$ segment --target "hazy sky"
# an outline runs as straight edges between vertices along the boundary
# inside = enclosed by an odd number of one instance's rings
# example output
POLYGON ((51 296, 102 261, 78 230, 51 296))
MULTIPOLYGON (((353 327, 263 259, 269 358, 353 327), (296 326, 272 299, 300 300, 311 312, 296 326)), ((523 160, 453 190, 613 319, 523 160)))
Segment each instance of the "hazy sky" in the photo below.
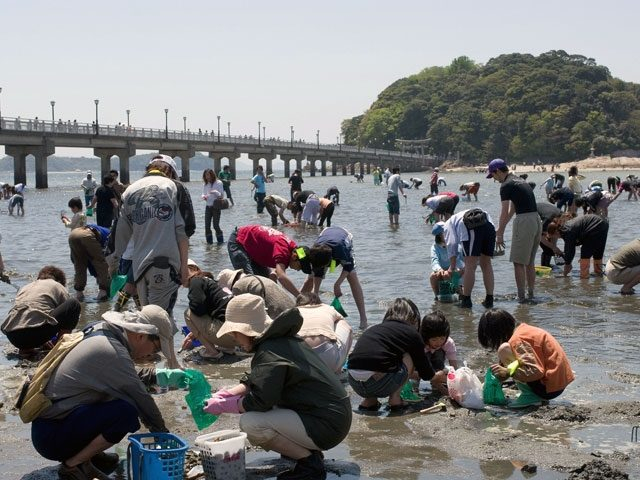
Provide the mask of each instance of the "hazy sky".
MULTIPOLYGON (((95 117, 94 99, 99 99, 100 124, 126 122, 126 108, 131 110, 131 124, 138 126, 164 128, 164 107, 169 109, 169 129, 182 129, 184 115, 191 130, 216 128, 216 115, 221 115, 223 133, 229 120, 232 134, 257 134, 257 121, 266 126, 266 135, 289 139, 292 124, 298 137, 313 142, 318 128, 321 142, 334 143, 342 120, 362 113, 389 83, 432 65, 448 65, 452 59, 463 54, 482 64, 500 54, 516 52, 536 54, 555 49, 585 55, 610 68, 613 75, 628 81, 640 82, 637 20, 640 16, 638 1, 491 1, 332 1, 173 1, 155 0, 67 1, 0 0, 2 43, 0 58, 0 101, 3 116, 51 118, 50 100, 56 100, 55 117, 90 123, 95 117)), ((58 149, 59 154, 84 151, 58 149)))

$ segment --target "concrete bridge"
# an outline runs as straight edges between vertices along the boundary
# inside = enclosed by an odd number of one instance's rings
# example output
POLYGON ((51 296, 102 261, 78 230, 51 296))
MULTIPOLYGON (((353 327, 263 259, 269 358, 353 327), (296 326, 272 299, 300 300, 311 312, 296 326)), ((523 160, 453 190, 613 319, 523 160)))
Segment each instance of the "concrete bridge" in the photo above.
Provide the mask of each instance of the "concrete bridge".
POLYGON ((343 175, 354 174, 358 164, 360 173, 370 173, 372 166, 389 167, 397 165, 404 171, 419 171, 438 164, 435 158, 417 154, 344 145, 314 143, 291 140, 287 141, 240 136, 220 135, 220 132, 202 133, 133 127, 104 125, 56 122, 31 119, 1 117, 0 122, 0 145, 4 145, 6 154, 14 158, 14 183, 26 183, 26 156, 32 154, 35 158, 35 171, 36 188, 48 188, 47 158, 55 153, 55 147, 92 148, 95 156, 101 159, 101 178, 110 171, 112 156, 118 156, 120 179, 123 183, 129 183, 129 159, 139 150, 157 151, 180 159, 183 181, 190 181, 189 160, 198 152, 206 152, 212 160, 212 168, 217 172, 221 169, 225 158, 235 178, 236 160, 245 152, 252 161, 254 172, 263 158, 266 174, 272 174, 273 161, 283 161, 285 178, 291 175, 291 160, 295 161, 295 168, 302 169, 302 162, 307 161, 310 176, 315 176, 318 171, 325 177, 329 164, 332 175, 336 175, 339 169, 343 175))

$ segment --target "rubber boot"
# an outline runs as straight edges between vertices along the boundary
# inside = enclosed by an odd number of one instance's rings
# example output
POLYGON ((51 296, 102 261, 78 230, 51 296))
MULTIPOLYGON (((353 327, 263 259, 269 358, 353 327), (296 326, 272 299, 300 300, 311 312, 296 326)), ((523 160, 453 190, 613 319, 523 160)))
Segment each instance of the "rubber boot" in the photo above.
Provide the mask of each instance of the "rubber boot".
POLYGON ((532 406, 539 406, 543 404, 544 399, 535 394, 531 389, 528 384, 520 382, 516 382, 516 385, 520 392, 519 396, 514 400, 509 402, 507 405, 510 408, 524 408, 532 406))
POLYGON ((121 289, 120 291, 118 291, 116 302, 114 303, 113 310, 117 312, 120 312, 124 310, 127 303, 131 296, 121 289))
POLYGON ((211 234, 206 234, 206 243, 209 244, 213 244, 213 235, 211 234))
POLYGON ((582 257, 579 261, 580 269, 580 277, 581 279, 585 279, 589 278, 590 263, 590 259, 582 259, 582 257))
POLYGON ((472 304, 470 296, 463 295, 459 295, 460 301, 458 305, 459 307, 464 308, 472 308, 472 304))
POLYGON ((603 276, 604 272, 603 271, 602 263, 602 259, 595 259, 593 260, 594 266, 594 274, 597 276, 603 276))
POLYGON ((217 244, 219 245, 224 243, 224 240, 223 235, 216 235, 217 244))
POLYGON ((486 295, 485 300, 480 303, 486 308, 489 309, 489 308, 493 308, 494 304, 494 299, 493 295, 486 295))

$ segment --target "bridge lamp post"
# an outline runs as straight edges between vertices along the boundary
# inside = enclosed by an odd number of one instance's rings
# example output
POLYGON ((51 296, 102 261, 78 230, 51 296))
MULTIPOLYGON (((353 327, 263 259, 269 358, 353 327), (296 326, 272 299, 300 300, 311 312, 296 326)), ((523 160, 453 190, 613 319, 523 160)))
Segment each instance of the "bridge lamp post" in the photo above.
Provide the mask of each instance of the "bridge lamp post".
POLYGON ((219 114, 217 117, 217 142, 220 143, 220 121, 221 117, 219 114))
POLYGON ((316 136, 317 138, 317 147, 318 151, 320 149, 319 144, 319 138, 320 130, 317 130, 316 136))
POLYGON ((131 110, 129 109, 126 110, 127 118, 127 127, 130 127, 130 116, 131 110))
POLYGON ((261 121, 258 121, 258 144, 260 147, 261 143, 261 121))
POLYGON ((294 137, 294 127, 292 126, 290 126, 291 134, 291 147, 293 147, 294 137))
POLYGON ((96 110, 96 132, 95 132, 97 136, 99 133, 99 124, 98 109, 99 99, 95 99, 94 101, 96 110))
POLYGON ((168 108, 166 108, 164 109, 165 115, 165 139, 168 139, 168 108))
POLYGON ((185 116, 183 116, 183 132, 186 133, 187 129, 186 125, 187 117, 185 116))
POLYGON ((230 133, 230 123, 232 123, 228 121, 227 124, 228 129, 228 133, 229 141, 231 136, 230 133))
POLYGON ((264 142, 265 139, 266 141, 266 127, 264 126, 262 127, 263 133, 262 137, 264 142))
POLYGON ((50 102, 52 113, 52 131, 55 124, 55 104, 56 102, 52 100, 50 102))

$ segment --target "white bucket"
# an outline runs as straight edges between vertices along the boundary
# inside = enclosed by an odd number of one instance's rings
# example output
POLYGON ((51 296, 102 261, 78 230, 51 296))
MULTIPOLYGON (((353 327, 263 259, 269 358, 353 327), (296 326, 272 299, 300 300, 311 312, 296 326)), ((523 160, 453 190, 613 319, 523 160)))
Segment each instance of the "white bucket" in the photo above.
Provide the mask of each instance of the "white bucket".
POLYGON ((205 476, 207 480, 246 480, 245 457, 245 443, 247 434, 236 430, 222 430, 208 434, 199 436, 195 439, 195 444, 200 450, 200 456, 205 476))

